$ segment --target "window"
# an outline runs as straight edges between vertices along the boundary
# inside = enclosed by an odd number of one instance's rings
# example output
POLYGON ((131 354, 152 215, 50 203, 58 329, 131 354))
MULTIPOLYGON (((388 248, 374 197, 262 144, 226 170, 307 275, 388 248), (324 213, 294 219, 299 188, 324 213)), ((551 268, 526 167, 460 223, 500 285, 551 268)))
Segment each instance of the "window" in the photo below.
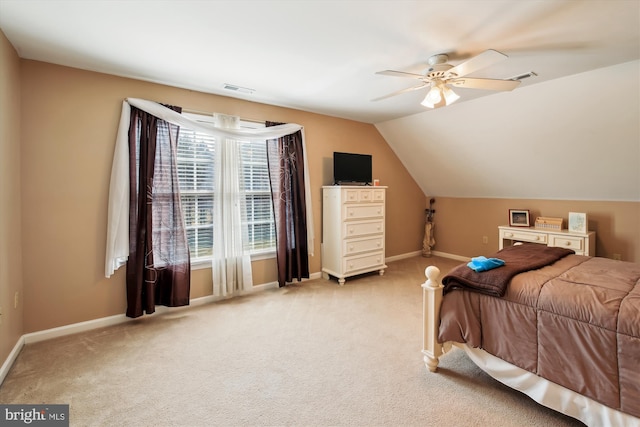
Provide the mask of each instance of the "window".
MULTIPOLYGON (((178 145, 178 177, 180 185, 182 206, 192 262, 203 261, 212 257, 215 240, 213 233, 213 203, 215 196, 214 190, 216 143, 215 137, 182 127, 179 134, 178 145)), ((249 232, 249 241, 245 243, 245 248, 253 254, 273 251, 275 247, 275 226, 273 216, 267 161, 266 146, 264 142, 247 142, 241 142, 242 177, 246 193, 246 222, 249 232)), ((202 121, 214 121, 210 116, 188 114, 190 118, 202 121)), ((253 127, 264 126, 263 124, 241 121, 241 126, 253 127)))

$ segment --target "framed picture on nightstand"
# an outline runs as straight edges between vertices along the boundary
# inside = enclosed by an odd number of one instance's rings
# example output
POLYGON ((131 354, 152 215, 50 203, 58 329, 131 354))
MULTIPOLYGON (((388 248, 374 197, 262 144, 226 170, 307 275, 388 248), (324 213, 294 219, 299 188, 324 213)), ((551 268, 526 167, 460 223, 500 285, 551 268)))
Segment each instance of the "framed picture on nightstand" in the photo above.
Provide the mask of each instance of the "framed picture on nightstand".
POLYGON ((521 210, 509 209, 509 225, 514 226, 529 227, 530 221, 529 210, 521 210))
POLYGON ((568 217, 568 227, 569 231, 583 233, 587 233, 588 229, 588 221, 586 213, 581 213, 569 212, 568 217))

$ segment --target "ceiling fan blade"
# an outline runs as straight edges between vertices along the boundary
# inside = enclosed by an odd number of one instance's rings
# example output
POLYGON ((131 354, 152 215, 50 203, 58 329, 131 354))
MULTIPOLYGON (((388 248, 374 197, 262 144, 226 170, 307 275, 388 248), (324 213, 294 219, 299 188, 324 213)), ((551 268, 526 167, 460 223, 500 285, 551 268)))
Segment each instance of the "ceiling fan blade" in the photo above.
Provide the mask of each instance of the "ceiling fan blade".
POLYGON ((405 72, 390 70, 386 70, 378 72, 375 74, 391 76, 408 78, 421 79, 425 76, 418 74, 405 72))
POLYGON ((446 83, 457 87, 466 88, 500 91, 510 91, 516 88, 520 84, 520 80, 502 80, 496 79, 474 78, 460 78, 446 81, 446 83))
POLYGON ((426 83, 417 86, 404 89, 385 95, 371 100, 372 101, 377 101, 388 98, 405 93, 421 89, 425 87, 430 86, 426 83))
POLYGON ((447 73, 450 75, 454 75, 457 77, 463 77, 477 70, 491 66, 508 58, 508 56, 502 53, 492 49, 489 49, 462 63, 450 69, 447 73))

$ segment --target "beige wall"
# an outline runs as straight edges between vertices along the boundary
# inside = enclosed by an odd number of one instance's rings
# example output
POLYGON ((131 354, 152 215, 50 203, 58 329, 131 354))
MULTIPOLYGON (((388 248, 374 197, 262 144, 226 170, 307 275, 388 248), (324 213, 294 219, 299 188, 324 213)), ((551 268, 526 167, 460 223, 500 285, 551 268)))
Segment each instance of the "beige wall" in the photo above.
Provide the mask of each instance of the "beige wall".
POLYGON ((23 302, 21 241, 20 232, 21 227, 20 184, 20 61, 15 51, 0 30, 0 311, 0 366, 13 348, 23 332, 23 302), (18 292, 18 306, 14 308, 14 296, 18 292))
POLYGON ((434 217, 436 245, 433 249, 435 251, 469 257, 490 254, 498 250, 498 225, 508 225, 508 209, 529 209, 532 223, 537 216, 559 217, 564 218, 564 224, 566 228, 568 212, 584 212, 588 214, 589 229, 596 232, 596 256, 611 257, 613 253, 620 254, 623 260, 636 262, 640 262, 640 202, 576 201, 517 199, 463 198, 437 197, 434 206, 436 213, 434 217), (488 237, 488 244, 482 244, 483 235, 488 237))
MULTIPOLYGON (((3 36, 1 42, 1 155, 0 258, 0 302, 3 308, 0 359, 6 356, 21 334, 122 313, 125 309, 124 269, 119 270, 111 279, 104 279, 104 249, 108 187, 116 128, 123 98, 138 97, 178 105, 188 109, 236 114, 245 118, 299 123, 305 127, 309 158, 316 235, 315 256, 310 259, 311 272, 320 272, 321 212, 321 186, 331 183, 333 151, 372 153, 374 176, 388 187, 387 257, 421 250, 426 198, 373 125, 256 103, 20 59, 3 36), (21 305, 13 310, 13 294, 21 291, 21 305)), ((533 216, 565 216, 568 211, 588 212, 590 216, 590 226, 598 232, 598 256, 620 253, 625 260, 640 261, 640 208, 638 203, 456 198, 441 197, 436 199, 436 251, 465 256, 490 253, 497 249, 497 226, 506 222, 508 208, 530 209, 533 216), (488 245, 482 244, 482 236, 489 236, 488 245)), ((211 295, 211 270, 195 270, 193 274, 191 298, 211 295)), ((276 273, 274 260, 254 261, 254 283, 259 284, 275 281, 276 273)))
MULTIPOLYGON (((123 98, 137 97, 180 106, 186 109, 234 114, 251 119, 298 123, 304 126, 308 152, 316 237, 315 256, 309 259, 311 272, 320 272, 321 213, 321 186, 332 181, 332 151, 347 151, 373 154, 373 175, 388 187, 387 257, 421 250, 424 195, 373 125, 245 101, 32 61, 24 60, 22 64, 22 149, 24 284, 25 302, 24 333, 122 313, 125 309, 124 269, 120 269, 111 279, 104 279, 105 234, 109 178, 117 126, 123 98)), ((211 270, 194 270, 192 277, 192 299, 211 294, 211 270)), ((276 281, 275 260, 254 262, 254 283, 261 284, 276 281)))

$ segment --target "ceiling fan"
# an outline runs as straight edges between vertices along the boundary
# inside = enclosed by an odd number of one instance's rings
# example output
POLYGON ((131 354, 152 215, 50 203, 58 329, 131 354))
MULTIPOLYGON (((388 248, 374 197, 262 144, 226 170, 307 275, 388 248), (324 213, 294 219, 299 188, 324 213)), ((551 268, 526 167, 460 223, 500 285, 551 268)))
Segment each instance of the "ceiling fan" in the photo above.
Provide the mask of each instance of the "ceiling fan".
POLYGON ((378 72, 377 74, 417 79, 421 81, 419 85, 398 91, 372 100, 377 101, 408 92, 421 89, 427 87, 431 87, 421 104, 429 108, 433 108, 451 104, 461 98, 449 86, 498 91, 510 91, 516 88, 520 83, 521 78, 528 77, 536 74, 532 72, 528 74, 505 80, 481 78, 464 77, 477 70, 491 66, 508 58, 508 56, 495 50, 489 49, 458 65, 454 66, 446 62, 450 59, 447 54, 432 55, 428 60, 429 67, 424 74, 418 74, 399 71, 387 70, 378 72))

